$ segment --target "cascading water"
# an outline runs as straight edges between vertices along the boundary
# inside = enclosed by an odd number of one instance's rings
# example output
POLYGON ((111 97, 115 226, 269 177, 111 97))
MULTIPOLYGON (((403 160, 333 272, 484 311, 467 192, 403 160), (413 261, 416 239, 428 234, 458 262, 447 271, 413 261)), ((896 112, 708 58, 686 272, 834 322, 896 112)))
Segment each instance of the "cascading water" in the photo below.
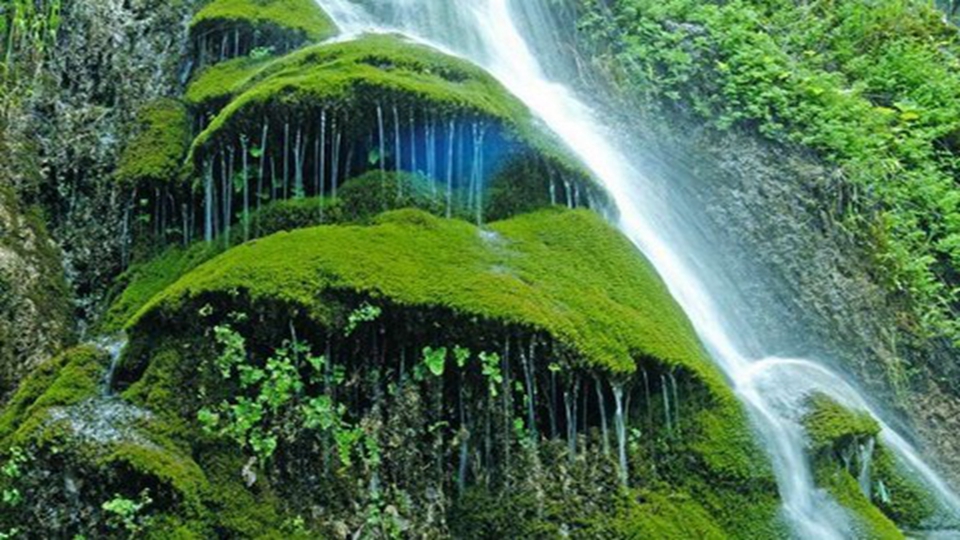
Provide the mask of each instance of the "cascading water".
MULTIPOLYGON (((703 343, 746 405, 772 459, 786 515, 798 536, 809 538, 839 538, 852 536, 844 511, 815 485, 804 449, 805 437, 798 418, 803 399, 812 391, 822 391, 849 406, 868 410, 877 418, 883 417, 849 383, 813 361, 769 358, 777 343, 766 343, 736 316, 742 282, 712 262, 709 246, 688 207, 678 205, 664 182, 639 170, 627 156, 632 155, 612 142, 625 139, 597 121, 597 115, 565 85, 548 79, 544 68, 566 63, 548 41, 555 33, 549 26, 551 5, 544 0, 477 0, 469 1, 427 0, 384 0, 368 6, 345 0, 317 0, 344 30, 346 39, 363 32, 399 32, 472 61, 486 68, 543 120, 593 172, 610 193, 618 209, 618 225, 655 266, 694 325, 703 343)), ((947 511, 960 515, 960 501, 921 459, 916 451, 886 423, 882 423, 884 443, 895 452, 901 462, 925 482, 947 511)))

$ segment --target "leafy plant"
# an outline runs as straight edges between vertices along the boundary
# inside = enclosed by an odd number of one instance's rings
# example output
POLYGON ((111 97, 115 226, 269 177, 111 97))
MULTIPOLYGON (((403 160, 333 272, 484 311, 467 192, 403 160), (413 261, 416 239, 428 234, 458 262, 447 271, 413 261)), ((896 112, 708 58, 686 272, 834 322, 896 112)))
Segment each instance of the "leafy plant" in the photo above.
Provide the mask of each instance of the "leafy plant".
POLYGON ((503 383, 503 376, 500 365, 501 361, 499 354, 495 353, 480 352, 479 356, 483 376, 487 378, 490 395, 493 397, 498 397, 498 387, 503 383))
POLYGON ((140 493, 138 500, 129 499, 118 494, 112 499, 103 503, 101 508, 108 514, 107 525, 115 529, 121 529, 127 532, 130 538, 134 538, 144 531, 149 524, 149 519, 142 515, 142 511, 153 502, 149 495, 149 490, 146 489, 140 493))
POLYGON ((432 347, 427 347, 423 349, 423 361, 431 373, 436 377, 441 377, 445 371, 445 367, 447 354, 447 349, 443 347, 434 350, 432 347))
POLYGON ((368 303, 364 303, 349 314, 347 324, 344 330, 345 335, 350 336, 361 323, 371 322, 377 319, 382 313, 382 309, 368 303))
POLYGON ((17 506, 24 500, 21 491, 15 486, 15 481, 23 475, 23 468, 29 459, 21 448, 15 446, 10 449, 10 456, 6 462, 0 469, 3 479, 2 501, 4 506, 11 507, 17 506))
MULTIPOLYGON (((309 345, 295 339, 285 342, 263 362, 257 362, 247 351, 246 339, 230 325, 219 325, 214 328, 214 336, 220 352, 212 362, 216 372, 225 383, 235 384, 239 390, 237 394, 216 404, 204 406, 197 413, 197 420, 208 433, 229 437, 243 447, 248 449, 264 464, 271 459, 283 440, 294 440, 308 431, 330 437, 335 443, 340 462, 347 467, 353 466, 353 455, 359 450, 364 458, 378 456, 375 436, 366 437, 364 431, 346 421, 346 406, 336 403, 328 392, 344 382, 345 367, 329 364, 326 357, 311 355, 309 345)), ((379 313, 378 309, 364 311, 357 318, 365 320, 379 313)))
POLYGON ((260 46, 262 47, 257 47, 251 50, 249 54, 249 58, 256 60, 261 60, 267 58, 271 56, 275 53, 275 47, 271 46, 260 46))

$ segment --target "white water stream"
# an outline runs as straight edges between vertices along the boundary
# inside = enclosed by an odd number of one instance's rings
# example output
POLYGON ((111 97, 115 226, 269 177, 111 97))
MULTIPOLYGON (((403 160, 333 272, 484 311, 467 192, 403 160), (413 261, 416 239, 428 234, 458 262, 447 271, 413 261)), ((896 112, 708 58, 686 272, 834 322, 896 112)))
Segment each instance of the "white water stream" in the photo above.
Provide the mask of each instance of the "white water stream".
MULTIPOLYGON (((710 275, 715 269, 705 259, 690 255, 697 251, 696 231, 684 226, 683 209, 672 207, 665 195, 670 186, 636 168, 625 149, 616 146, 624 137, 598 120, 599 116, 561 80, 549 80, 544 66, 567 62, 560 51, 544 40, 552 31, 539 21, 552 9, 547 0, 370 0, 356 3, 350 0, 317 0, 336 21, 349 39, 364 32, 397 32, 468 59, 485 68, 522 101, 583 161, 610 193, 619 211, 618 225, 654 265, 693 324, 705 346, 749 410, 775 468, 785 516, 797 537, 823 539, 853 537, 845 512, 814 484, 804 448, 804 435, 797 418, 804 398, 812 391, 822 391, 849 406, 869 410, 876 418, 883 418, 854 387, 838 375, 813 361, 766 358, 777 344, 763 343, 762 336, 752 336, 750 326, 736 318, 735 294, 725 294, 710 275)), ((960 500, 922 459, 914 448, 888 425, 883 423, 883 441, 925 483, 948 511, 960 515, 960 500)))

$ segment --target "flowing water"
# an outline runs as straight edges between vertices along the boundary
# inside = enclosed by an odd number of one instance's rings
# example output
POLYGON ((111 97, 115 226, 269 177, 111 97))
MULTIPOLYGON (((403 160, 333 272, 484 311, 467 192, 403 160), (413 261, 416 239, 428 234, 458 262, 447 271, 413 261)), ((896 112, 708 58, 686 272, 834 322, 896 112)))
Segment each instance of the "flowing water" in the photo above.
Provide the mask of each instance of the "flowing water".
MULTIPOLYGON (((805 437, 798 418, 806 395, 819 390, 852 407, 868 410, 881 420, 883 416, 851 384, 822 365, 810 360, 786 360, 774 357, 781 344, 768 342, 737 315, 744 280, 726 274, 711 252, 710 240, 672 185, 639 167, 635 150, 616 146, 629 138, 598 118, 598 104, 583 102, 565 82, 577 76, 576 71, 564 71, 570 56, 559 49, 550 20, 557 3, 546 0, 385 0, 358 2, 347 0, 318 0, 345 32, 344 40, 365 32, 397 32, 468 59, 484 67, 521 100, 583 161, 610 193, 618 209, 617 224, 655 266, 696 329, 716 364, 721 368, 748 409, 773 463, 783 501, 784 515, 799 538, 846 538, 853 535, 844 511, 815 485, 804 449, 805 437)), ((898 460, 928 486, 947 512, 960 515, 960 501, 906 440, 883 422, 883 442, 897 454, 898 460)))

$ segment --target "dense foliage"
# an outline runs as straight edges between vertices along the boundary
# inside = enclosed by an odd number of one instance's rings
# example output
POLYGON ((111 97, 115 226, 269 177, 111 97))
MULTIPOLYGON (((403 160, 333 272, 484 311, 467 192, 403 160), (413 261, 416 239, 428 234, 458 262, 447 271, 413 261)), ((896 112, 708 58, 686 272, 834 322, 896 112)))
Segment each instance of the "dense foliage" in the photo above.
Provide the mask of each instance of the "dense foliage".
POLYGON ((677 115, 723 130, 745 130, 779 143, 809 147, 837 167, 844 195, 834 203, 846 214, 846 226, 874 248, 877 277, 917 315, 903 327, 918 334, 960 337, 960 327, 954 313, 959 298, 957 268, 960 261, 960 192, 956 185, 960 131, 960 35, 930 3, 917 0, 874 2, 812 2, 735 0, 730 2, 627 0, 600 2, 590 0, 580 26, 597 52, 599 66, 636 94, 636 98, 667 116, 677 115))

